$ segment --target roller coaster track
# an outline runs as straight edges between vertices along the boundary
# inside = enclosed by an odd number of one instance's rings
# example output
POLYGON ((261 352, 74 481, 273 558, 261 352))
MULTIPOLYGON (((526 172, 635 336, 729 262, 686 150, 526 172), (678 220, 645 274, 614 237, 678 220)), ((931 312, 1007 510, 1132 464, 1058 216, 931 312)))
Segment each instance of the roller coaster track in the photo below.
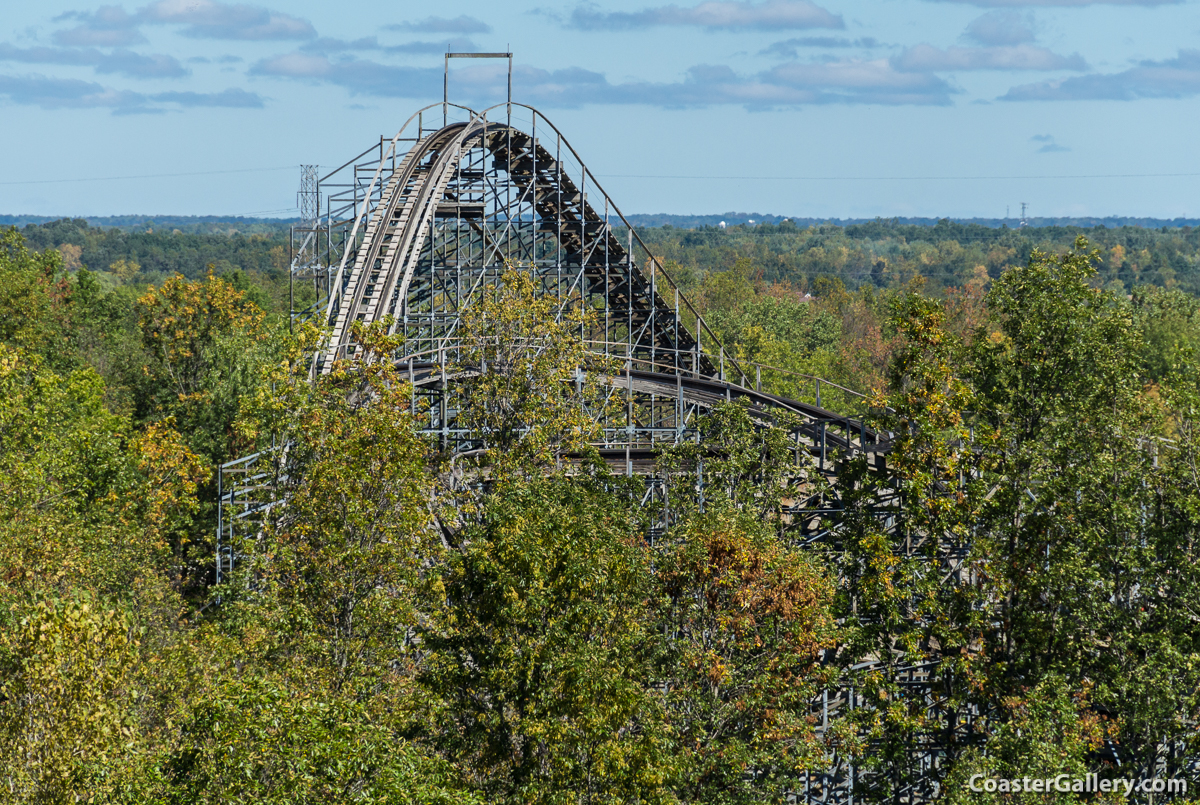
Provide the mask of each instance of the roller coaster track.
MULTIPOLYGON (((533 108, 513 103, 480 112, 439 103, 414 114, 399 131, 320 179, 321 219, 306 242, 322 246, 304 259, 318 300, 310 309, 331 334, 311 363, 314 376, 330 372, 336 360, 357 358, 352 326, 381 322, 405 338, 395 361, 410 383, 416 426, 450 452, 470 450, 473 436, 455 422, 454 388, 475 370, 462 369, 458 328, 462 312, 480 299, 503 272, 514 266, 529 273, 541 293, 565 306, 581 300, 597 314, 582 340, 620 370, 602 379, 608 393, 626 403, 617 419, 603 421, 597 448, 615 470, 646 479, 644 504, 664 526, 670 518, 656 460, 662 446, 702 438, 698 426, 703 414, 724 401, 741 400, 759 423, 787 420, 796 450, 798 484, 789 512, 798 544, 836 544, 843 510, 838 477, 849 460, 863 459, 869 470, 886 476, 889 438, 862 423, 867 401, 861 395, 822 380, 739 362, 731 357, 556 127, 533 108), (836 413, 838 407, 856 409, 857 416, 836 413)), ((284 502, 274 498, 279 463, 269 450, 222 466, 217 581, 232 568, 234 539, 254 531, 266 515, 284 502)), ((828 770, 809 775, 795 802, 853 803, 855 786, 876 785, 844 758, 833 757, 828 770)), ((926 802, 935 796, 927 773, 944 754, 936 740, 914 748, 888 799, 898 803, 926 802)), ((813 715, 827 725, 832 712, 858 706, 854 689, 827 691, 813 715)), ((898 670, 912 690, 937 707, 926 666, 898 670)), ((894 528, 900 512, 898 499, 878 500, 878 515, 885 528, 894 528)))
MULTIPOLYGON (((356 215, 326 308, 333 334, 319 367, 326 372, 336 358, 351 356, 350 324, 376 322, 389 315, 397 320, 391 329, 406 328, 410 315, 434 306, 439 290, 435 254, 445 251, 446 221, 454 221, 455 259, 463 244, 463 226, 467 231, 466 246, 480 269, 511 263, 544 265, 551 252, 555 269, 575 268, 572 290, 592 300, 603 299, 606 340, 612 326, 624 331, 633 355, 676 354, 695 374, 719 375, 719 368, 657 290, 654 264, 649 276, 636 265, 631 246, 618 239, 615 226, 626 222, 609 219, 615 208, 605 195, 603 213, 588 201, 588 191, 571 178, 571 166, 563 163, 561 138, 555 155, 534 136, 506 123, 488 122, 483 115, 465 122, 448 125, 418 139, 383 179, 387 161, 396 162, 393 152, 384 155, 356 215), (625 313, 618 323, 613 313, 625 313), (491 172, 483 165, 491 159, 491 172)), ((595 181, 584 169, 582 183, 595 181)), ((453 323, 441 338, 452 336, 453 323)))
POLYGON ((356 251, 353 268, 348 278, 346 293, 339 304, 324 368, 328 370, 334 360, 344 353, 352 322, 372 323, 395 313, 395 299, 404 295, 412 275, 414 251, 419 254, 420 244, 429 229, 430 219, 428 211, 444 195, 460 135, 466 127, 464 123, 445 128, 422 140, 406 154, 398 169, 392 172, 379 203, 366 227, 363 241, 356 251))

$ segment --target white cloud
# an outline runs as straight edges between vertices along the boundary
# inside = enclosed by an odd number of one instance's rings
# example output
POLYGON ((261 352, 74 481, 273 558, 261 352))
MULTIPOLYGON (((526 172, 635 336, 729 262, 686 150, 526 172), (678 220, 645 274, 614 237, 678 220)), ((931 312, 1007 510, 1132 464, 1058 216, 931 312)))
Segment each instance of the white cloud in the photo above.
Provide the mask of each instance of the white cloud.
POLYGON ((149 94, 109 88, 93 82, 33 75, 20 76, 0 75, 0 96, 6 96, 11 103, 36 106, 46 109, 106 108, 117 114, 160 113, 174 108, 207 107, 248 108, 262 108, 265 104, 260 96, 236 87, 216 93, 172 92, 149 94))
POLYGON ((842 102, 896 105, 937 105, 949 103, 951 88, 942 79, 929 75, 899 71, 886 59, 850 60, 822 62, 795 62, 775 67, 767 75, 778 84, 819 93, 822 102, 842 102))
POLYGON ((461 15, 452 19, 431 16, 419 21, 408 23, 402 23, 385 26, 387 30, 402 30, 423 33, 452 33, 459 34, 482 33, 490 33, 492 29, 489 25, 482 21, 466 15, 461 15))
POLYGON ((261 61, 251 68, 251 73, 255 74, 297 78, 312 78, 328 76, 332 70, 333 66, 327 56, 304 53, 292 52, 261 61))
POLYGON ((56 21, 72 19, 80 23, 75 27, 54 32, 54 39, 59 44, 77 46, 125 46, 146 41, 139 28, 144 25, 163 24, 182 25, 184 35, 199 38, 238 40, 301 40, 314 38, 317 32, 306 20, 259 6, 221 3, 214 0, 158 0, 130 14, 119 6, 103 6, 93 12, 69 12, 58 17, 56 21))
POLYGON ((580 6, 573 11, 569 19, 571 27, 586 30, 626 30, 660 26, 690 26, 711 29, 761 29, 768 30, 822 28, 841 29, 845 27, 843 18, 807 0, 766 0, 760 3, 742 2, 735 0, 710 0, 693 7, 671 5, 649 8, 634 12, 603 12, 592 6, 580 6))
POLYGON ((176 78, 186 76, 189 72, 176 58, 165 54, 140 54, 124 49, 118 49, 108 53, 92 48, 53 48, 47 47, 21 48, 5 43, 0 43, 0 61, 81 66, 91 66, 99 73, 117 73, 136 78, 176 78))
POLYGON ((1032 142, 1041 143, 1041 145, 1037 150, 1038 153, 1045 153, 1068 152, 1072 149, 1057 143, 1052 135, 1046 134, 1041 135, 1035 135, 1030 138, 1032 142))
POLYGON ((137 11, 137 19, 148 22, 186 25, 183 34, 193 37, 238 40, 285 40, 315 38, 316 32, 308 21, 261 7, 242 4, 233 5, 207 0, 159 0, 137 11))
MULTIPOLYGON (((945 81, 931 74, 898 71, 886 60, 846 60, 827 62, 792 62, 756 75, 740 75, 727 65, 697 65, 689 68, 683 81, 657 83, 633 81, 613 85, 600 73, 579 68, 568 68, 552 71, 518 65, 514 72, 514 94, 533 105, 578 107, 586 104, 647 105, 669 108, 739 105, 755 108, 817 104, 948 104, 953 90, 945 81)), ((435 96, 441 89, 442 69, 399 67, 364 59, 329 60, 326 56, 297 52, 259 62, 250 71, 256 75, 326 82, 347 88, 352 94, 411 98, 435 96)), ((507 69, 496 65, 477 65, 457 71, 455 82, 465 102, 472 103, 479 99, 503 97, 507 69)))
POLYGON ((912 72, 992 70, 1087 70, 1087 64, 1081 55, 1062 56, 1044 48, 1027 44, 1017 45, 972 48, 964 47, 953 47, 942 49, 923 43, 907 49, 893 58, 892 62, 898 70, 912 72))
POLYGON ((377 37, 372 36, 353 40, 346 40, 322 37, 308 42, 301 46, 301 50, 308 53, 326 54, 371 51, 399 54, 442 54, 446 52, 469 52, 478 51, 479 47, 471 40, 460 37, 439 41, 414 41, 393 45, 386 45, 379 42, 377 37))
POLYGON ((1200 95, 1200 50, 1181 50, 1176 58, 1162 61, 1144 61, 1129 70, 1113 74, 1095 74, 1075 77, 1063 80, 1041 82, 1013 87, 1000 99, 1012 101, 1127 100, 1149 98, 1185 98, 1200 95))
POLYGON ((868 49, 879 47, 881 43, 871 37, 867 37, 851 40, 847 38, 826 36, 822 37, 799 37, 773 43, 759 52, 759 55, 764 55, 796 59, 800 50, 804 48, 825 49, 859 48, 868 49))
POLYGON ((73 28, 57 31, 53 35, 54 41, 60 45, 113 47, 134 45, 145 42, 145 37, 136 29, 137 21, 121 8, 116 6, 102 6, 93 13, 71 12, 57 16, 54 20, 77 19, 81 24, 73 28))
POLYGON ((1180 4, 1184 0, 941 0, 939 1, 982 7, 1016 8, 1051 7, 1079 7, 1097 5, 1145 6, 1150 7, 1154 6, 1180 4))
POLYGON ((966 37, 980 44, 990 46, 1005 46, 1029 43, 1034 41, 1035 35, 1030 15, 1007 10, 997 10, 978 17, 969 24, 966 30, 966 37))

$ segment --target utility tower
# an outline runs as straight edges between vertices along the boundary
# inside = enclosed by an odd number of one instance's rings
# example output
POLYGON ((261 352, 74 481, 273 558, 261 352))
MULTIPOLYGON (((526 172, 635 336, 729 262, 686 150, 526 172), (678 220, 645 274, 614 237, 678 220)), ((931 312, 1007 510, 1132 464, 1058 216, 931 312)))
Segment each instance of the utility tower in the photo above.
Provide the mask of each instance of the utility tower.
POLYGON ((300 224, 291 228, 290 249, 290 294, 292 319, 311 315, 309 308, 314 300, 328 294, 328 264, 322 258, 322 244, 328 242, 327 233, 322 230, 320 222, 320 198, 318 166, 311 164, 300 165, 301 176, 297 199, 300 216, 300 224), (300 311, 297 310, 297 280, 300 280, 300 311))
POLYGON ((300 212, 301 227, 310 230, 315 223, 318 216, 319 201, 318 188, 318 165, 301 165, 301 176, 300 187, 297 193, 297 206, 300 212))

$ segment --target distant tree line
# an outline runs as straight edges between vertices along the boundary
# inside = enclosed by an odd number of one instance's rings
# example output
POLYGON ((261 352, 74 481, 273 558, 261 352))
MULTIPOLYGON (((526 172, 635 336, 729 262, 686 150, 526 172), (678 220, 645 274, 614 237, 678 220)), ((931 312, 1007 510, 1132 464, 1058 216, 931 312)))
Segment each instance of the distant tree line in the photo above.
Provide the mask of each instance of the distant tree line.
POLYGON ((1026 264, 1035 249, 1048 253, 1065 253, 1082 234, 1099 251, 1094 281, 1118 293, 1127 293, 1140 284, 1200 293, 1200 228, 1186 227, 1155 230, 1129 226, 1114 229, 1067 227, 998 228, 941 220, 934 226, 917 226, 882 220, 844 226, 801 227, 793 222, 699 229, 650 228, 638 232, 653 252, 682 266, 685 285, 692 283, 709 270, 730 268, 740 257, 751 260, 768 280, 813 290, 821 279, 838 279, 852 289, 868 283, 878 289, 901 287, 919 276, 926 280, 926 293, 942 294, 951 287, 986 286, 1008 267, 1026 264))
POLYGON ((111 227, 91 227, 84 219, 64 219, 43 224, 27 226, 21 231, 30 247, 37 250, 56 249, 62 253, 68 272, 83 267, 95 272, 110 272, 114 265, 131 266, 143 281, 157 281, 177 273, 190 278, 203 276, 211 265, 217 273, 240 271, 266 274, 273 281, 286 273, 289 261, 287 232, 246 234, 238 233, 196 234, 151 227, 134 231, 111 227))
MULTIPOLYGON (((176 230, 193 234, 264 234, 287 233, 290 227, 299 223, 299 218, 258 218, 238 216, 115 215, 111 216, 91 216, 73 219, 77 221, 85 221, 89 226, 106 229, 111 228, 121 229, 127 232, 153 230, 176 230)), ((0 226, 21 228, 31 225, 39 225, 65 220, 60 216, 10 215, 0 215, 0 226)))
MULTIPOLYGON (((652 227, 699 228, 707 226, 719 226, 722 222, 729 226, 748 224, 753 225, 766 223, 775 224, 790 221, 803 228, 826 225, 845 226, 881 221, 904 225, 933 226, 944 220, 993 228, 1014 228, 1020 226, 1020 219, 1011 217, 999 218, 932 218, 928 217, 820 218, 729 211, 721 214, 655 214, 635 213, 624 216, 635 228, 652 227)), ((1086 228, 1103 227, 1112 228, 1128 226, 1154 229, 1192 227, 1200 226, 1200 219, 1181 217, 1170 219, 1129 216, 1029 217, 1025 220, 1029 227, 1079 227, 1086 228)))
MULTIPOLYGON (((942 220, 931 226, 881 219, 842 226, 830 224, 803 226, 793 221, 685 229, 668 226, 639 229, 639 234, 655 254, 678 265, 682 287, 689 291, 708 273, 728 270, 740 259, 750 260, 762 280, 787 284, 812 292, 823 282, 838 280, 852 290, 868 284, 878 289, 897 289, 919 277, 925 280, 925 292, 942 296, 950 288, 985 287, 1008 267, 1025 264, 1035 249, 1054 254, 1067 251, 1082 234, 1099 250, 1094 281, 1117 293, 1131 293, 1136 286, 1151 285, 1200 295, 1200 228, 1186 226, 1155 229, 1133 226, 1115 228, 1062 226, 1011 228, 942 220)), ((133 227, 91 226, 83 219, 65 219, 24 226, 22 233, 33 249, 60 249, 68 270, 85 267, 92 271, 112 273, 113 267, 142 274, 141 281, 159 281, 176 273, 192 278, 202 276, 211 265, 218 275, 239 272, 256 277, 259 285, 278 284, 290 261, 287 226, 263 224, 240 230, 227 221, 216 224, 191 224, 188 232, 154 224, 133 227)))

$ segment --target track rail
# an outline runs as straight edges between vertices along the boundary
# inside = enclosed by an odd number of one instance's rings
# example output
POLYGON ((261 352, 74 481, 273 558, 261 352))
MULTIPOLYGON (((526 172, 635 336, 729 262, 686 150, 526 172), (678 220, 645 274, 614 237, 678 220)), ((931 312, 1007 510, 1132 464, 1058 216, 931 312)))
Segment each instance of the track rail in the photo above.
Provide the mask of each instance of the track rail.
MULTIPOLYGON (((534 259, 553 250, 555 266, 578 269, 574 290, 588 298, 605 300, 599 307, 640 353, 685 355, 686 369, 719 377, 725 364, 736 365, 689 303, 677 294, 674 306, 657 290, 660 277, 673 289, 675 284, 638 239, 647 259, 635 260, 633 245, 636 234, 602 190, 600 207, 589 200, 587 186, 595 180, 584 167, 580 172, 563 157, 576 154, 554 128, 555 152, 534 135, 508 123, 488 122, 486 111, 419 137, 396 167, 394 150, 382 155, 372 185, 383 188, 379 200, 368 210, 357 211, 351 246, 342 254, 341 286, 330 300, 327 315, 333 331, 320 362, 325 373, 335 359, 353 356, 350 324, 377 322, 392 316, 394 330, 403 327, 404 316, 429 306, 437 292, 433 283, 422 280, 422 257, 438 251, 435 221, 453 219, 470 227, 482 242, 477 269, 514 262, 509 247, 515 230, 540 242, 527 250, 534 259), (482 151, 505 186, 502 204, 496 178, 486 178, 463 157, 482 151), (628 232, 624 243, 617 233, 619 224, 628 232), (697 336, 706 331, 707 350, 697 336), (682 320, 691 318, 691 330, 682 320)), ((442 345, 447 346, 449 333, 442 333, 442 345)))

